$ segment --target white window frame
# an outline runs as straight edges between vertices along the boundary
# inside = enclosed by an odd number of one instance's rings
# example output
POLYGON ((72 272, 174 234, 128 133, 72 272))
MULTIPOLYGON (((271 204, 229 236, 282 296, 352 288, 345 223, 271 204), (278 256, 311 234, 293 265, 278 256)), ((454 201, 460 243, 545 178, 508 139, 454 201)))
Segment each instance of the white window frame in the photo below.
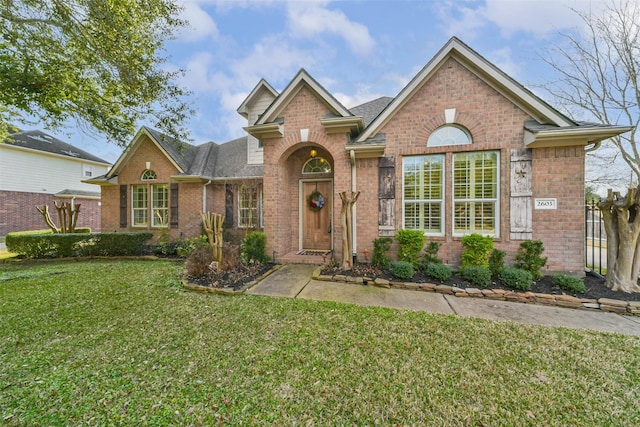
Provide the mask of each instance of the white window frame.
POLYGON ((169 223, 169 184, 152 184, 149 189, 151 197, 150 196, 151 218, 151 226, 155 228, 167 228, 169 223), (164 205, 162 206, 156 206, 156 189, 164 189, 165 196, 164 205))
MULTIPOLYGON (((470 152, 453 153, 451 160, 452 163, 451 168, 451 221, 452 235, 455 237, 461 237, 465 235, 476 233, 497 238, 500 237, 500 180, 501 172, 500 151, 474 151, 470 152), (464 156, 478 154, 488 154, 486 153, 496 154, 496 190, 494 198, 477 198, 473 197, 456 199, 455 182, 455 176, 456 170, 455 168, 456 156, 464 156), (476 230, 473 228, 462 232, 456 231, 456 203, 493 203, 494 215, 494 233, 488 233, 483 230, 476 230)), ((469 221, 473 225, 473 219, 469 221)))
POLYGON ((237 206, 238 222, 238 228, 263 228, 262 203, 262 188, 254 186, 239 186, 238 191, 238 202, 237 206), (243 207, 242 199, 245 191, 250 191, 255 192, 256 198, 255 207, 243 207), (247 224, 242 222, 244 218, 242 214, 243 210, 255 210, 255 214, 256 224, 247 224))
POLYGON ((131 185, 131 223, 133 227, 147 227, 149 222, 148 213, 149 205, 148 190, 148 186, 144 184, 131 185), (144 189, 144 192, 140 192, 140 194, 144 194, 145 200, 144 206, 136 207, 136 196, 138 187, 144 189), (139 223, 135 221, 137 220, 136 212, 144 212, 144 222, 139 223))
POLYGON ((460 126, 454 125, 445 125, 432 132, 427 141, 427 146, 430 147, 455 146, 472 144, 472 139, 468 131, 460 126))
POLYGON ((149 227, 156 228, 167 228, 169 224, 169 206, 170 200, 169 189, 169 185, 165 183, 163 184, 136 184, 131 186, 131 223, 132 227, 145 228, 149 227), (166 195, 165 206, 155 206, 156 202, 156 197, 155 190, 160 188, 166 188, 166 195), (145 194, 144 206, 136 207, 136 195, 139 188, 145 190, 139 194, 145 194), (155 213, 159 211, 165 211, 164 218, 166 222, 161 222, 155 213), (136 212, 144 212, 144 222, 136 222, 137 217, 136 212))
MULTIPOLYGON (((446 198, 445 189, 446 189, 445 182, 446 156, 443 154, 435 154, 431 155, 409 156, 403 158, 402 183, 402 214, 403 228, 408 229, 408 228, 415 229, 407 226, 406 215, 406 211, 407 203, 421 205, 435 205, 439 204, 440 208, 440 230, 437 232, 426 230, 419 228, 421 230, 428 236, 444 236, 445 232, 445 202, 446 198), (429 158, 436 158, 440 159, 441 167, 440 176, 441 196, 439 199, 413 199, 409 200, 405 199, 405 192, 406 178, 405 178, 407 163, 410 161, 422 159, 424 161, 429 158)), ((421 182, 424 186, 424 181, 421 182)))

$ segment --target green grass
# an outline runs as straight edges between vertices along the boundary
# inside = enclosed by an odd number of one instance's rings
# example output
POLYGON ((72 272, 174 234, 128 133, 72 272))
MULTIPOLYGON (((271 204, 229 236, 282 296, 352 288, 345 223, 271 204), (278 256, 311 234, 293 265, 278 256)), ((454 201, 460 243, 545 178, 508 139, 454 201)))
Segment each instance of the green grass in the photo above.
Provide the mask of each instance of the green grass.
POLYGON ((494 322, 456 317, 313 301, 244 296, 225 296, 185 292, 178 283, 182 265, 166 261, 0 263, 0 424, 11 425, 355 425, 521 426, 538 425, 553 426, 640 425, 640 339, 626 336, 494 322))

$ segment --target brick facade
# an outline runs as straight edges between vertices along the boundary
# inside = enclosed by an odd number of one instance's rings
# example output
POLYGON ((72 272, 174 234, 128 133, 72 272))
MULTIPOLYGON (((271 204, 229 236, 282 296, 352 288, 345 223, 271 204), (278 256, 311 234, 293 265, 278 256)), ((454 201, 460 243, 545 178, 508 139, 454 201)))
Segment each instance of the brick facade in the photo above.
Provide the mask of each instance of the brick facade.
MULTIPOLYGON (((584 146, 595 141, 586 137, 581 127, 542 102, 453 38, 448 45, 454 54, 438 54, 438 61, 431 63, 389 104, 369 103, 361 111, 367 111, 374 104, 379 108, 363 129, 342 128, 358 122, 305 72, 300 72, 283 93, 263 111, 252 111, 259 120, 248 127, 251 136, 262 140, 264 161, 262 179, 250 180, 252 185, 262 185, 263 219, 269 254, 275 253, 278 258, 302 248, 303 183, 312 179, 332 180, 332 190, 324 207, 331 212, 331 244, 336 261, 342 258, 341 202, 339 193, 354 189, 361 193, 355 208, 355 248, 359 260, 371 260, 374 240, 383 235, 394 236, 403 226, 403 160, 411 156, 438 154, 444 157, 443 234, 426 239, 442 243, 438 256, 447 264, 459 265, 462 250, 461 237, 454 234, 453 161, 456 153, 498 152, 497 219, 494 246, 507 252, 506 264, 512 264, 523 238, 542 240, 548 259, 546 272, 568 272, 584 275, 584 146), (428 147, 427 142, 434 131, 448 124, 464 128, 471 138, 471 143, 428 147), (394 180, 395 191, 385 195, 385 207, 395 203, 387 229, 379 224, 379 176, 394 180), (305 175, 301 172, 313 149, 331 165, 331 173, 305 175), (527 195, 511 188, 522 180, 511 177, 524 172, 514 167, 521 161, 520 155, 526 158, 527 195), (553 198, 557 200, 557 210, 537 210, 532 207, 536 198, 553 198), (395 174, 381 175, 380 155, 385 158, 385 168, 394 159, 395 174), (516 206, 518 215, 512 215, 510 206, 516 206)), ((158 174, 158 182, 171 183, 178 171, 170 156, 148 137, 144 136, 117 171, 118 185, 102 184, 102 230, 141 230, 131 227, 131 185, 141 184, 140 177, 147 164, 158 174), (120 228, 120 185, 128 187, 127 227, 120 228)), ((201 233, 200 216, 205 196, 206 210, 232 216, 232 227, 238 231, 238 190, 243 174, 227 178, 193 177, 177 182, 179 191, 179 227, 169 229, 171 238, 192 237, 201 233)), ((602 126, 593 131, 595 140, 602 135, 602 126)), ((157 237, 163 230, 151 229, 157 237)))
MULTIPOLYGON (((48 205, 52 220, 59 226, 59 222, 54 205, 56 201, 60 204, 64 202, 70 202, 69 198, 59 198, 54 195, 48 194, 4 191, 0 191, 0 237, 8 233, 18 231, 47 229, 42 215, 36 210, 36 206, 48 205)), ((88 227, 95 232, 101 231, 101 211, 100 200, 76 197, 74 203, 81 204, 77 227, 88 227)))

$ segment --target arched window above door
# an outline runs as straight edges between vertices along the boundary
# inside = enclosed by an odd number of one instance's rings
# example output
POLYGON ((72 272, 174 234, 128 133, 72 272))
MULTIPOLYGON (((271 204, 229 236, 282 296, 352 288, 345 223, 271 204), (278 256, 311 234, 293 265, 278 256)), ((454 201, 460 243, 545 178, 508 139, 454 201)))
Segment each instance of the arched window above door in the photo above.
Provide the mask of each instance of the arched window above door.
POLYGON ((327 160, 321 157, 313 157, 307 161, 304 165, 302 169, 302 174, 322 174, 331 172, 331 166, 327 160))

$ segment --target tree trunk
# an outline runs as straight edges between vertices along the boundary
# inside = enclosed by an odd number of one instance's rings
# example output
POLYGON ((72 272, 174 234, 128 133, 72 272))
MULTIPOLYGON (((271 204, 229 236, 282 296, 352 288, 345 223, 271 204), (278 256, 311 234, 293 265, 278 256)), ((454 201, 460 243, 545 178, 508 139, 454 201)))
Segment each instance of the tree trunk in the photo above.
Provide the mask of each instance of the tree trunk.
POLYGON ((627 196, 623 197, 619 193, 609 190, 607 198, 598 204, 603 218, 607 235, 607 272, 605 284, 614 291, 631 292, 640 292, 640 287, 638 283, 638 276, 640 268, 640 261, 638 248, 640 244, 639 238, 640 234, 640 191, 636 189, 629 189, 627 196))
POLYGON ((340 196, 342 203, 341 214, 342 236, 342 270, 351 270, 353 267, 352 257, 353 247, 353 225, 352 221, 353 215, 353 206, 356 202, 361 192, 352 193, 354 192, 341 192, 340 196))
POLYGON ((201 212, 201 216, 203 224, 203 227, 207 236, 209 243, 212 249, 213 257, 212 269, 218 272, 222 264, 223 254, 223 230, 224 216, 215 213, 207 212, 201 212))
POLYGON ((55 224, 53 222, 50 216, 48 205, 43 205, 43 207, 41 208, 37 206, 36 207, 37 210, 43 215, 46 225, 51 229, 53 233, 59 233, 59 231, 55 224))

